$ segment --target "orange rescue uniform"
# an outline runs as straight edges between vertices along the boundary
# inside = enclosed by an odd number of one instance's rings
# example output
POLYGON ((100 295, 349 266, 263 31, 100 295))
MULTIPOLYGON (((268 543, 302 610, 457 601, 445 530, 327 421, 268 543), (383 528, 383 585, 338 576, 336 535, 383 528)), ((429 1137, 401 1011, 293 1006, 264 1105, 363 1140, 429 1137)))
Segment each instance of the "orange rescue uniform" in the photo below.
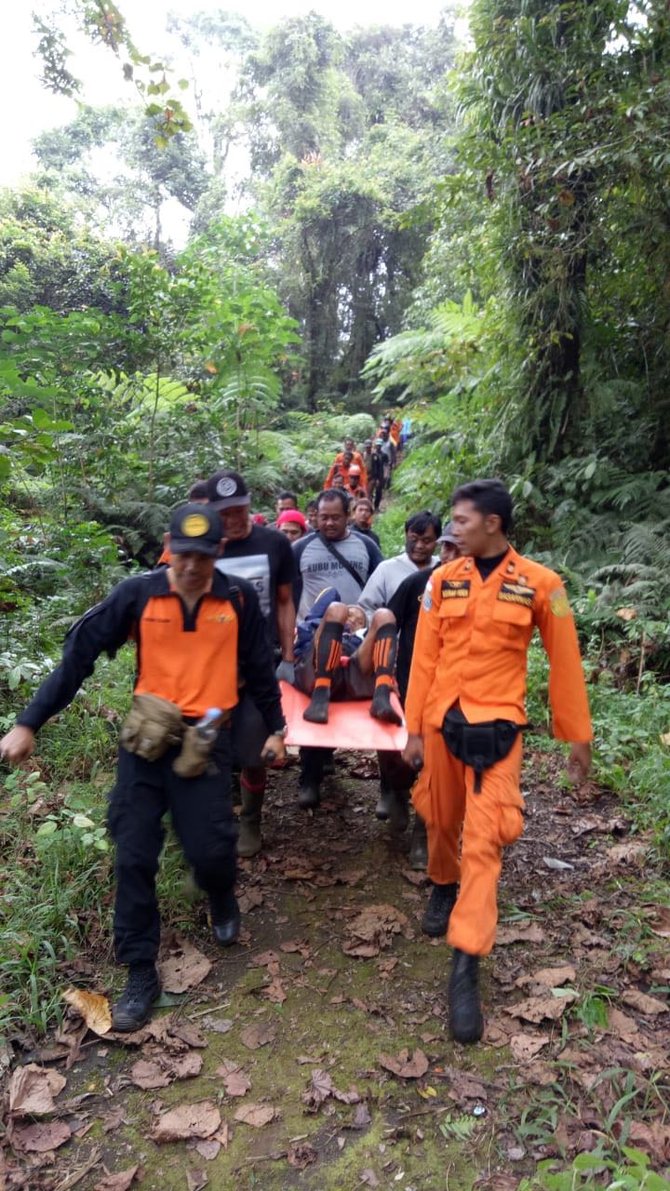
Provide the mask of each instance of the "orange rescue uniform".
MULTIPOLYGON (((336 457, 328 473, 324 488, 328 488, 332 487, 332 479, 338 469, 345 478, 345 484, 349 484, 349 478, 348 469, 344 463, 344 452, 340 452, 336 457)), ((358 451, 354 449, 351 464, 356 465, 360 468, 360 482, 362 487, 366 488, 368 482, 366 465, 362 454, 358 451)))
POLYGON ((497 917, 497 884, 501 871, 502 847, 518 838, 523 829, 523 801, 519 787, 522 749, 520 735, 509 754, 484 772, 481 793, 474 793, 474 771, 451 755, 440 732, 446 712, 457 703, 468 722, 479 723, 503 718, 524 725, 527 653, 534 628, 538 628, 550 662, 549 694, 555 737, 569 742, 588 742, 593 736, 576 629, 562 582, 556 573, 509 548, 496 570, 483 581, 472 558, 462 558, 437 569, 429 580, 419 617, 405 710, 408 732, 424 737, 424 767, 413 791, 413 805, 427 824, 429 847, 428 874, 436 884, 460 883, 459 895, 449 921, 447 940, 452 946, 473 955, 487 955, 494 945, 497 917))

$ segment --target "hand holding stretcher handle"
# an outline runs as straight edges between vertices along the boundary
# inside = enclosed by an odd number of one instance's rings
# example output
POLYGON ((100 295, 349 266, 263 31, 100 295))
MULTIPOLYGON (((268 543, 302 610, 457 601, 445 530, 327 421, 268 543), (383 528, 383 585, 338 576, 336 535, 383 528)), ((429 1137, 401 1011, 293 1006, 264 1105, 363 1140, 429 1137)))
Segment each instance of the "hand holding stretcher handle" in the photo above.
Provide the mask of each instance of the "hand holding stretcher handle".
POLYGON ((267 765, 271 765, 278 761, 284 761, 286 757, 286 750, 283 736, 279 734, 273 734, 267 738, 261 752, 261 760, 267 765))

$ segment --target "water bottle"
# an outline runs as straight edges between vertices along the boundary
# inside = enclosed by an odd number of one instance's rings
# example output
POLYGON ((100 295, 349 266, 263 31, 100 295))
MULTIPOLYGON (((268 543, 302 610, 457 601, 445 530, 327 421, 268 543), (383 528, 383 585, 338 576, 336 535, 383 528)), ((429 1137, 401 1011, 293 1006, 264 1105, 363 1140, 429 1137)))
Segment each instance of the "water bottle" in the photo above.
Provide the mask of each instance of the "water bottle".
POLYGON ((220 708, 214 707, 208 709, 198 722, 194 726, 199 739, 206 743, 213 742, 218 734, 220 725, 219 722, 222 712, 220 708))

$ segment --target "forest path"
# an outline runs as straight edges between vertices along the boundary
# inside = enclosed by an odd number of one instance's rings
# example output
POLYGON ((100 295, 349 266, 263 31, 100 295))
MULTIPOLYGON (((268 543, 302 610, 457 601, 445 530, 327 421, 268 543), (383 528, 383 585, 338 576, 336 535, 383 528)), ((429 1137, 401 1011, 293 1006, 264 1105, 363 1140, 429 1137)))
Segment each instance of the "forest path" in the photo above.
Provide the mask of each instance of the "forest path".
MULTIPOLYGON (((418 926, 428 893, 426 878, 409 870, 403 847, 373 815, 377 786, 368 756, 340 753, 319 811, 306 814, 297 807, 297 769, 272 774, 261 856, 242 864, 240 892, 244 915, 241 943, 223 954, 211 943, 202 906, 185 905, 179 930, 213 965, 204 979, 196 957, 177 950, 183 979, 201 982, 169 1005, 133 1042, 69 1034, 21 1058, 64 1076, 54 1080, 55 1110, 37 1118, 15 1112, 5 1153, 7 1187, 37 1191, 125 1191, 199 1191, 200 1187, 348 1191, 365 1186, 406 1191, 511 1191, 542 1159, 628 1143, 650 1154, 653 1169, 662 1169, 670 1157, 667 1070, 670 913, 662 910, 645 840, 632 836, 612 797, 588 786, 576 795, 563 787, 560 754, 530 750, 522 784, 528 795, 526 834, 507 854, 500 893, 501 921, 497 948, 482 967, 486 1030, 482 1045, 465 1049, 449 1041, 446 997, 449 951, 442 940, 426 940, 418 926)), ((98 967, 87 986, 107 989, 120 978, 111 967, 98 967)), ((63 975, 82 984, 81 972, 63 975)))

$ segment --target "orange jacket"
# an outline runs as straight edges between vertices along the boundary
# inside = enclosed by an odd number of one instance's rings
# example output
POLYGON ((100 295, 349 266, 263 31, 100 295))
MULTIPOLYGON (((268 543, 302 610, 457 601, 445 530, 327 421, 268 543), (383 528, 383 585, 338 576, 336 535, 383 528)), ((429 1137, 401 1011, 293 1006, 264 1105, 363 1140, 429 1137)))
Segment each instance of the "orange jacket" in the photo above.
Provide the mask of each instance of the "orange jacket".
MULTIPOLYGON (((345 478, 345 483, 348 483, 348 469, 344 464, 344 452, 340 452, 336 457, 329 471, 325 487, 331 487, 332 477, 335 473, 335 469, 338 467, 345 478)), ((362 454, 356 450, 353 453, 352 463, 360 467, 361 471, 360 480, 362 488, 365 488, 367 484, 367 469, 362 454)))
POLYGON ((562 582, 558 574, 510 549, 499 566, 484 583, 471 557, 461 558, 435 570, 428 583, 418 622, 405 710, 409 733, 420 734, 424 724, 440 728, 445 713, 457 700, 469 723, 502 718, 518 723, 525 722, 527 650, 536 625, 550 661, 549 693, 555 737, 572 742, 586 742, 593 737, 586 690, 576 630, 562 582))

